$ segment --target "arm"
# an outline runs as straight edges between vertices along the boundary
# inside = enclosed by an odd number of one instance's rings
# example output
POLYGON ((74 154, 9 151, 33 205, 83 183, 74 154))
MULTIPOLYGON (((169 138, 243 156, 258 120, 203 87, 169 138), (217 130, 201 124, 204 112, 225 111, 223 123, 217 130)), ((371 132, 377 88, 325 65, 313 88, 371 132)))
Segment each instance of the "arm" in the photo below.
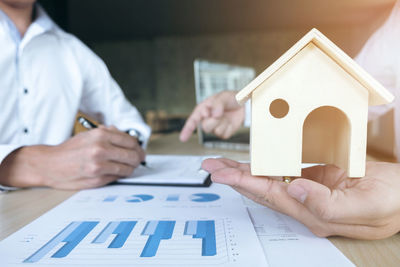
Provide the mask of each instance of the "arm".
MULTIPOLYGON (((144 158, 144 151, 138 144, 136 139, 112 126, 102 127, 75 136, 59 145, 49 146, 42 145, 24 146, 17 149, 10 149, 2 154, 4 158, 0 166, 0 184, 19 187, 44 186, 66 189, 75 189, 99 186, 103 185, 122 177, 129 176, 144 158)), ((138 112, 124 97, 121 91, 109 74, 103 62, 78 40, 67 35, 65 41, 72 52, 70 59, 77 61, 79 68, 73 70, 82 77, 83 84, 82 93, 76 95, 81 101, 80 106, 83 111, 94 116, 107 125, 114 124, 121 130, 132 128, 139 130, 147 141, 151 130, 145 125, 138 112)))
POLYGON ((149 127, 144 122, 139 112, 125 97, 121 89, 112 77, 103 61, 80 41, 73 37, 71 40, 71 48, 80 66, 84 81, 82 94, 79 109, 84 113, 95 119, 105 125, 113 125, 119 130, 124 131, 131 129, 135 129, 140 132, 144 139, 144 147, 146 147, 151 131, 149 127))
POLYGON ((291 216, 304 224, 315 234, 319 236, 329 236, 338 235, 362 239, 378 239, 390 236, 400 231, 400 164, 371 162, 367 163, 366 176, 362 178, 348 178, 343 170, 331 165, 311 167, 303 170, 301 178, 297 178, 289 184, 267 177, 257 177, 250 174, 249 164, 243 164, 227 159, 209 159, 204 161, 202 167, 211 173, 211 177, 214 182, 226 184, 231 186, 240 193, 257 202, 268 207, 291 216))
POLYGON ((6 156, 0 165, 0 184, 7 186, 23 187, 42 186, 47 186, 62 189, 78 189, 96 187, 104 185, 122 177, 130 175, 133 171, 144 159, 144 153, 135 139, 113 127, 108 127, 100 126, 99 128, 78 134, 60 145, 54 146, 38 145, 21 147, 15 150, 6 156))

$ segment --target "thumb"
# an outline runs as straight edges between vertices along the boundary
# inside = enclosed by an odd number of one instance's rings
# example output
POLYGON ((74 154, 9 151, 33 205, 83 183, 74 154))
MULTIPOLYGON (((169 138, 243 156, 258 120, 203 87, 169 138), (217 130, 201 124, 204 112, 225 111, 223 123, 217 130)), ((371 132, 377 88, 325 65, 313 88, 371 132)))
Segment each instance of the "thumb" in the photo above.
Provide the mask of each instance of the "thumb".
POLYGON ((324 185, 311 180, 300 178, 296 179, 288 185, 287 190, 288 194, 299 202, 303 203, 306 208, 312 213, 318 217, 324 220, 331 220, 335 217, 334 212, 334 195, 330 189, 324 185))

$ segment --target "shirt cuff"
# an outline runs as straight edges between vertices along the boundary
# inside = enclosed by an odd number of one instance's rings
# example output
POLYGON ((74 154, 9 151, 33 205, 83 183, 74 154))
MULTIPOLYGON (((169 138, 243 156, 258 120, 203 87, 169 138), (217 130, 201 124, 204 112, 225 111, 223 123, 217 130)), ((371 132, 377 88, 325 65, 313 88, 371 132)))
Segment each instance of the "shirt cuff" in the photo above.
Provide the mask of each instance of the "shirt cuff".
POLYGON ((244 126, 246 127, 250 127, 251 123, 251 99, 249 99, 245 104, 245 113, 244 126))
POLYGON ((143 123, 144 124, 140 124, 134 125, 127 129, 134 129, 140 133, 142 140, 141 140, 142 142, 141 147, 146 150, 147 146, 151 133, 151 128, 147 125, 143 123))
POLYGON ((9 145, 5 145, 1 144, 0 147, 0 165, 2 162, 10 153, 19 148, 23 146, 21 144, 9 145))
POLYGON ((15 187, 11 187, 5 186, 0 185, 0 194, 3 193, 10 191, 14 191, 19 189, 15 187))
MULTIPOLYGON (((0 145, 0 165, 4 159, 11 153, 22 146, 23 145, 0 145)), ((0 185, 0 193, 17 190, 19 188, 13 187, 11 187, 0 185)))

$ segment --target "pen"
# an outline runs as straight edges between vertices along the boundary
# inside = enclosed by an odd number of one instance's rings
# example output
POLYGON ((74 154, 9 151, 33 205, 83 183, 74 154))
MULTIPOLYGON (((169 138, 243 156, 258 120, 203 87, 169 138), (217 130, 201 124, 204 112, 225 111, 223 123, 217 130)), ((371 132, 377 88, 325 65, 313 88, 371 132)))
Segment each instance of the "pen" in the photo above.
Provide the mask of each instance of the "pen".
MULTIPOLYGON (((89 130, 89 129, 93 129, 97 128, 97 125, 82 116, 79 116, 77 119, 78 122, 85 128, 89 130)), ((145 161, 143 161, 139 164, 146 167, 147 165, 145 161)), ((140 143, 138 139, 139 145, 140 143)), ((125 133, 129 134, 128 132, 125 133)))

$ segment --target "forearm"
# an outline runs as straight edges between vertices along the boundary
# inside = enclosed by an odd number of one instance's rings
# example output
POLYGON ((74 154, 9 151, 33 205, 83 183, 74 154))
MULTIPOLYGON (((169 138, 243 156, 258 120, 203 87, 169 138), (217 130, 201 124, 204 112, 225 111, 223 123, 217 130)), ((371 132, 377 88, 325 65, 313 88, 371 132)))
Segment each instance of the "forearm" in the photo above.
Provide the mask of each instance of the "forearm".
POLYGON ((76 190, 77 189, 97 187, 104 185, 123 177, 129 176, 133 171, 144 159, 144 152, 138 143, 136 139, 112 127, 108 127, 100 126, 99 128, 78 134, 63 143, 53 146, 39 145, 22 147, 13 151, 4 159, 0 165, 0 184, 7 186, 22 187, 47 186, 52 188, 76 190))

